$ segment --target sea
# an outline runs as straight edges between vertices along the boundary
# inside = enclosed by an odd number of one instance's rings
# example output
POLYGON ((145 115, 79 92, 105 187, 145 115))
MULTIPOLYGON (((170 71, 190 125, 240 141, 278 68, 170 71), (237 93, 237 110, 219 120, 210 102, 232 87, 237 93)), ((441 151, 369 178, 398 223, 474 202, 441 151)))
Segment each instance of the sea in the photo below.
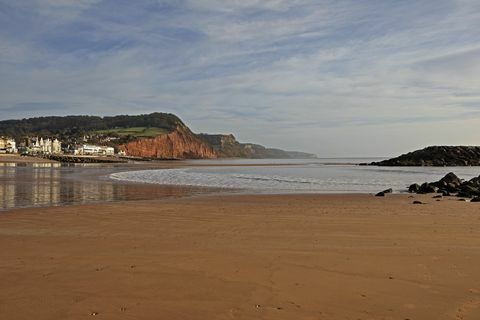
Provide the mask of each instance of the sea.
POLYGON ((329 158, 327 159, 286 160, 274 160, 270 159, 256 160, 199 160, 192 163, 199 166, 177 169, 144 170, 116 173, 111 175, 112 179, 131 182, 167 185, 197 186, 221 188, 248 192, 283 193, 371 193, 380 191, 387 188, 391 188, 396 192, 406 192, 410 184, 429 181, 435 181, 452 171, 465 180, 480 176, 480 167, 391 167, 363 166, 358 164, 382 160, 385 158, 329 158))
POLYGON ((436 181, 449 172, 455 172, 461 179, 470 179, 480 175, 480 167, 392 167, 362 166, 357 164, 383 160, 383 158, 328 158, 326 159, 287 160, 269 159, 253 160, 237 159, 213 160, 192 160, 179 162, 184 167, 178 168, 178 162, 171 168, 167 165, 160 169, 142 164, 116 165, 77 165, 0 163, 0 210, 17 208, 96 203, 103 202, 158 199, 217 193, 375 193, 391 187, 396 192, 406 192, 409 184, 436 181))

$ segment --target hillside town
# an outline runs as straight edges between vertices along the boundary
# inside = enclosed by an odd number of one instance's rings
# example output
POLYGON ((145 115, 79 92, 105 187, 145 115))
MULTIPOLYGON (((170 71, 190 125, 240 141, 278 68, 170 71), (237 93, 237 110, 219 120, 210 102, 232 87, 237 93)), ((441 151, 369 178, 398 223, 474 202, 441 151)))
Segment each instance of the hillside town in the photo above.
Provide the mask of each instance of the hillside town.
POLYGON ((0 136, 0 154, 16 154, 36 156, 63 155, 88 156, 125 156, 124 152, 120 150, 116 153, 114 147, 102 145, 88 144, 84 138, 84 143, 80 144, 65 144, 57 138, 45 137, 27 137, 23 138, 18 141, 11 137, 0 136))

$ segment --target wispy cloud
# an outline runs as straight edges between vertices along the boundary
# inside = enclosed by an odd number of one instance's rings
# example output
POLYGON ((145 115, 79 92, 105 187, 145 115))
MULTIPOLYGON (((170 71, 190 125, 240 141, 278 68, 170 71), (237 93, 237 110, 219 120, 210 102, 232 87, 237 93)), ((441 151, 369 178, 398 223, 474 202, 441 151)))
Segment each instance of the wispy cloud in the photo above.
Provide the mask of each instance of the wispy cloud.
POLYGON ((177 113, 198 132, 233 132, 242 139, 290 149, 299 148, 325 155, 393 154, 417 144, 452 142, 466 143, 465 135, 479 135, 480 129, 466 124, 479 120, 480 89, 480 4, 473 0, 406 1, 260 0, 227 1, 211 0, 156 1, 98 0, 36 0, 12 2, 0 1, 0 118, 22 117, 44 114, 106 114, 166 111, 177 113), (408 130, 416 132, 417 141, 413 142, 408 130), (445 130, 446 123, 455 124, 455 129, 445 130))

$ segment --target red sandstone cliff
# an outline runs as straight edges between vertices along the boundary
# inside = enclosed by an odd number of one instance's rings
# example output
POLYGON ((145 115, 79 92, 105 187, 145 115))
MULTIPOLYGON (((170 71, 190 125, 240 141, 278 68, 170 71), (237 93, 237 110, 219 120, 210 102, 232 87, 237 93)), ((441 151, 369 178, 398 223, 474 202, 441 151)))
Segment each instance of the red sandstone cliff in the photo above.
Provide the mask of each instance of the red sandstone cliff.
POLYGON ((160 135, 153 138, 144 138, 129 142, 118 147, 125 152, 129 156, 168 159, 202 159, 217 158, 218 154, 214 149, 202 140, 195 136, 188 128, 182 126, 178 126, 175 130, 167 134, 160 135))

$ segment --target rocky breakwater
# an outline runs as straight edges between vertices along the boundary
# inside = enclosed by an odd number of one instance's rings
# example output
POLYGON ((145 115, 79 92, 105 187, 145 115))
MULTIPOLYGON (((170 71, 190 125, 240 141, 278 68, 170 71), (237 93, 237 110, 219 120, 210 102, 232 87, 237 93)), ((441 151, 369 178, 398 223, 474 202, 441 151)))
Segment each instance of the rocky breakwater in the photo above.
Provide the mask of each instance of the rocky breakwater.
POLYGON ((418 184, 416 183, 409 186, 409 193, 426 194, 435 193, 440 194, 444 196, 455 196, 465 198, 473 198, 471 202, 476 202, 480 201, 480 176, 467 181, 465 181, 456 176, 454 173, 450 172, 444 177, 438 181, 434 182, 426 182, 422 184, 418 184))
POLYGON ((378 162, 373 162, 369 165, 386 166, 480 166, 480 147, 476 146, 431 146, 426 148, 408 153, 395 158, 390 159, 378 162))
POLYGON ((131 156, 147 158, 170 159, 206 159, 217 158, 218 156, 217 152, 210 146, 202 140, 200 139, 185 126, 177 126, 176 129, 166 134, 162 134, 152 138, 140 138, 119 146, 121 150, 125 151, 127 155, 131 156))

